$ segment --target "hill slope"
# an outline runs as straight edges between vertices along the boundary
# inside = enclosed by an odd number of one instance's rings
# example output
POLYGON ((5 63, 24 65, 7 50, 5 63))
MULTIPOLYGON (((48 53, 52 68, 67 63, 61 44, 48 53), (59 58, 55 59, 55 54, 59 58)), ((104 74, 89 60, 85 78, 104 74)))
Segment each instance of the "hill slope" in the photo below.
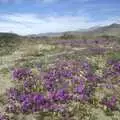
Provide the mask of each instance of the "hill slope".
POLYGON ((18 34, 8 33, 0 33, 0 55, 3 55, 12 53, 20 43, 20 36, 16 35, 18 34))
POLYGON ((90 37, 101 36, 106 35, 115 36, 119 37, 120 35, 120 24, 114 23, 113 24, 105 26, 99 26, 95 27, 97 26, 87 29, 73 31, 69 31, 56 33, 46 33, 42 34, 42 33, 34 35, 31 35, 31 37, 39 37, 43 36, 52 37, 59 37, 65 34, 69 35, 78 36, 83 36, 88 37, 86 36, 90 37))

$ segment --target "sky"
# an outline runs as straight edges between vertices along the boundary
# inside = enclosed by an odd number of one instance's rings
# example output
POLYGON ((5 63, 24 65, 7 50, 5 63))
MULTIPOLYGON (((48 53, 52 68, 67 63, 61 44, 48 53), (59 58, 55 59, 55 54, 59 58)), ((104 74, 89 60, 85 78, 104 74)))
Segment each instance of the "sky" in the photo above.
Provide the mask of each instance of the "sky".
POLYGON ((60 32, 78 30, 85 29, 96 26, 102 26, 111 24, 117 22, 115 23, 120 23, 120 0, 0 0, 0 32, 11 32, 16 33, 22 35, 35 34, 51 32, 60 32))

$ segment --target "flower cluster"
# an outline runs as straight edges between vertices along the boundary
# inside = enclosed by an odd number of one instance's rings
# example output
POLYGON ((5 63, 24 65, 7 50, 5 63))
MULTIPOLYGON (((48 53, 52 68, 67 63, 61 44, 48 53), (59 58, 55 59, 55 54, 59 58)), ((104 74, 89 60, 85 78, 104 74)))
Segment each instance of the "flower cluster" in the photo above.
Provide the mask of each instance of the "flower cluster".
POLYGON ((1 114, 0 112, 0 120, 9 120, 8 116, 5 114, 1 114))
POLYGON ((15 69, 13 72, 13 78, 18 80, 25 79, 27 78, 25 77, 28 77, 30 75, 31 71, 27 68, 18 68, 20 69, 15 69))
POLYGON ((110 76, 119 76, 120 74, 120 61, 118 60, 109 60, 108 63, 108 65, 106 70, 104 74, 104 75, 108 76, 112 75, 110 76))
POLYGON ((45 76, 43 81, 44 81, 45 88, 49 91, 52 92, 60 91, 62 88, 62 91, 67 91, 67 93, 69 96, 69 98, 73 99, 74 97, 74 100, 76 95, 76 98, 81 98, 81 97, 85 98, 89 98, 92 93, 94 92, 93 88, 95 85, 94 86, 92 85, 100 81, 98 79, 99 77, 92 73, 92 70, 90 65, 86 62, 66 61, 62 61, 62 63, 57 64, 55 68, 50 69, 45 76))
POLYGON ((103 98, 102 103, 102 104, 107 106, 107 108, 112 110, 116 109, 117 98, 114 96, 109 96, 111 97, 107 97, 103 98))
POLYGON ((111 92, 108 92, 108 96, 109 95, 108 97, 106 93, 105 97, 102 99, 101 103, 107 107, 107 109, 112 110, 112 111, 117 109, 118 97, 119 99, 118 95, 119 97, 119 87, 120 89, 119 85, 120 79, 119 81, 120 75, 120 61, 118 60, 109 60, 107 64, 107 66, 105 70, 104 69, 104 74, 102 78, 102 83, 104 83, 105 87, 104 85, 104 89, 108 90, 109 91, 111 92))
MULTIPOLYGON (((10 113, 22 113, 27 114, 32 113, 43 112, 47 112, 54 113, 54 112, 62 114, 69 113, 69 105, 73 103, 78 103, 82 104, 89 103, 89 105, 94 103, 93 102, 95 97, 96 89, 98 89, 98 86, 104 83, 107 85, 112 85, 109 81, 114 79, 109 79, 110 73, 114 72, 119 73, 120 73, 120 62, 113 62, 108 65, 106 72, 103 77, 100 77, 95 74, 92 70, 92 69, 91 65, 87 62, 70 60, 68 61, 61 61, 55 64, 54 67, 50 68, 43 74, 41 74, 42 72, 37 77, 36 73, 35 76, 32 71, 28 69, 24 69, 22 68, 17 70, 16 68, 14 72, 13 71, 13 76, 15 84, 16 84, 14 88, 10 88, 7 92, 8 100, 9 102, 7 106, 6 111, 10 113)), ((110 96, 112 97, 107 97, 102 99, 99 103, 106 106, 108 109, 115 110, 117 101, 117 97, 115 96, 110 96)))
POLYGON ((94 93, 94 88, 93 84, 95 84, 95 82, 99 82, 96 75, 95 76, 92 72, 91 67, 87 62, 73 61, 64 61, 57 63, 54 68, 50 68, 41 78, 44 78, 42 79, 36 79, 39 78, 34 76, 31 70, 22 68, 20 69, 16 69, 13 73, 13 78, 18 82, 15 88, 10 88, 7 92, 9 103, 7 107, 7 111, 15 113, 15 112, 19 113, 20 112, 25 113, 29 113, 41 111, 59 111, 57 110, 64 111, 65 109, 65 105, 66 107, 68 103, 72 101, 88 101, 88 103, 90 98, 94 93), (41 90, 41 85, 43 88, 43 90, 41 90))

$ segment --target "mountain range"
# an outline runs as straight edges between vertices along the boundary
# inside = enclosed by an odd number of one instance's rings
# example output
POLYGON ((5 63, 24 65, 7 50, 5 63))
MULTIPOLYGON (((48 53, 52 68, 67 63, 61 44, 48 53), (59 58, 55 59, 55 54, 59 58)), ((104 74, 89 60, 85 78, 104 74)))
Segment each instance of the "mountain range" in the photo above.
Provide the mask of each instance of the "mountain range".
POLYGON ((57 33, 49 32, 51 33, 43 33, 31 35, 29 35, 33 37, 37 37, 44 36, 53 37, 57 36, 58 37, 63 35, 64 34, 68 34, 76 36, 98 36, 105 35, 116 36, 120 36, 120 24, 116 23, 111 24, 106 26, 95 26, 91 28, 87 29, 82 29, 74 31, 59 32, 57 33))
MULTIPOLYGON (((103 26, 95 26, 88 29, 81 29, 74 31, 58 32, 52 32, 46 33, 34 34, 23 36, 26 37, 34 37, 32 38, 41 37, 58 37, 62 36, 66 34, 68 35, 79 36, 84 36, 82 37, 87 36, 88 38, 92 36, 94 37, 97 36, 109 35, 107 36, 115 36, 120 37, 120 24, 116 23, 114 23, 109 25, 103 26)), ((18 34, 10 33, 4 33, 0 32, 0 37, 5 36, 5 35, 9 37, 11 35, 17 36, 16 35, 18 34)))

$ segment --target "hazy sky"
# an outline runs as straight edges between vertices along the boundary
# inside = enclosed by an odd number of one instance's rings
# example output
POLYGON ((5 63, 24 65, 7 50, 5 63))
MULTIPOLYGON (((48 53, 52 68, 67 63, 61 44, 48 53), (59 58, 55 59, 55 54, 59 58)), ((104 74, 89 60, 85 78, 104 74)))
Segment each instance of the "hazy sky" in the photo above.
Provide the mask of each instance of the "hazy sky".
POLYGON ((110 24, 114 22, 120 22, 120 0, 0 0, 0 32, 8 32, 12 31, 13 32, 24 35, 26 34, 30 34, 50 32, 57 32, 75 30, 92 27, 97 25, 106 25, 110 24))

